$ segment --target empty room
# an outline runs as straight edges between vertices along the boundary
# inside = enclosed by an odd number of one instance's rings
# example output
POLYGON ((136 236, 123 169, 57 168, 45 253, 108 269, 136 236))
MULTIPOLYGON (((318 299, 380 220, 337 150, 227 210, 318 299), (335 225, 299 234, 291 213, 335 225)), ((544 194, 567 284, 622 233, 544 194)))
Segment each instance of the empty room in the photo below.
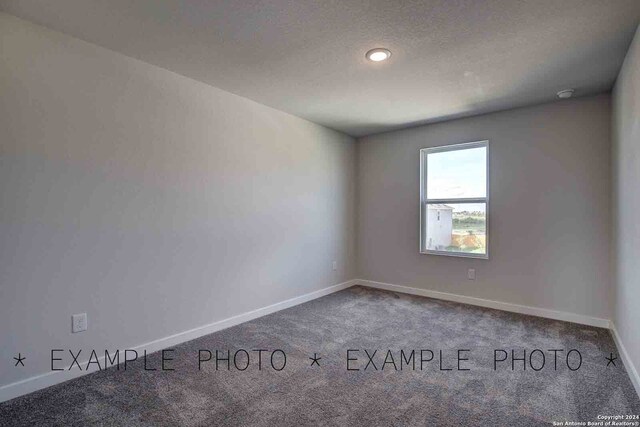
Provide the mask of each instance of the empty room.
POLYGON ((640 426, 640 0, 225 0, 0 0, 0 426, 640 426))

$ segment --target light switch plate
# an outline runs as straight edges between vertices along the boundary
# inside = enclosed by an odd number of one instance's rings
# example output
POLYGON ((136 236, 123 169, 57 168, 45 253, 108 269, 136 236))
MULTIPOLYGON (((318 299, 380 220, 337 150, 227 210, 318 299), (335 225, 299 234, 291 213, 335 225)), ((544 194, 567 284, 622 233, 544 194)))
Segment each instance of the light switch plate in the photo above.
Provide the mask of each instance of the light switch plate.
POLYGON ((72 315, 72 333, 76 333, 84 331, 86 331, 88 327, 87 313, 82 313, 80 314, 76 314, 72 315))
POLYGON ((476 276, 476 272, 475 269, 471 268, 469 269, 468 270, 468 279, 471 280, 475 280, 476 276))

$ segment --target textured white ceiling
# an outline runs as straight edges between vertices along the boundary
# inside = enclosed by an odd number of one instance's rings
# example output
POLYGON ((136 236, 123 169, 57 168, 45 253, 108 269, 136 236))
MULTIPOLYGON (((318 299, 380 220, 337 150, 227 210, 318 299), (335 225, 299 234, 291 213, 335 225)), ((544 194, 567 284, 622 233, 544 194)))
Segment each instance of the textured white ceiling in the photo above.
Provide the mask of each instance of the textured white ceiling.
POLYGON ((358 137, 401 127, 554 100, 556 91, 573 86, 581 96, 611 89, 640 18, 640 0, 330 0, 226 0, 108 0, 0 0, 0 10, 142 60, 307 119, 358 137), (364 52, 375 47, 387 47, 394 53, 389 62, 374 64, 365 60, 364 52))

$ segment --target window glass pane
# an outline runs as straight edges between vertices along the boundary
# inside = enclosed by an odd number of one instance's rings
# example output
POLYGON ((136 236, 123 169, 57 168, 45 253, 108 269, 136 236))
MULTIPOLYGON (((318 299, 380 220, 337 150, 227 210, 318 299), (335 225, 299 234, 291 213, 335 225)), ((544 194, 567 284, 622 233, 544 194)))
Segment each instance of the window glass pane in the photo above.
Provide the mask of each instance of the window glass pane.
POLYGON ((432 199, 463 198, 486 198, 486 147, 472 148, 441 152, 427 153, 427 198, 432 199))
POLYGON ((431 250, 483 255, 486 255, 486 203, 454 203, 442 204, 428 203, 425 215, 426 225, 426 249, 431 250))

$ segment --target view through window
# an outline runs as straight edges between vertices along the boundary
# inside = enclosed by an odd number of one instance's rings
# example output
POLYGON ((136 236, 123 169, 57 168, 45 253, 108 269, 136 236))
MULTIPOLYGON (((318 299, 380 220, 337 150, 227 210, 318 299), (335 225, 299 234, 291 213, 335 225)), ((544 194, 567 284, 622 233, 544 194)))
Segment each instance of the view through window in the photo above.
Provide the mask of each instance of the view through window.
POLYGON ((420 249, 422 253, 429 253, 484 258, 488 258, 488 167, 488 141, 477 142, 421 149, 421 224, 420 249))

